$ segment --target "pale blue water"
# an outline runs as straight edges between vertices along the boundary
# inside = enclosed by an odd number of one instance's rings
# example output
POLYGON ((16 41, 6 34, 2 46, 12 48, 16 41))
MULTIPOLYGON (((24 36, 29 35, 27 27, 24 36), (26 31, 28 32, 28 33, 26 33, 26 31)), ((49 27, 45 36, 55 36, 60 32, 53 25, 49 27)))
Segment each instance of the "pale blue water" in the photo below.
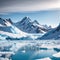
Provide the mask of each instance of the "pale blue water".
MULTIPOLYGON (((60 60, 60 58, 53 57, 52 55, 58 52, 60 52, 60 49, 52 48, 50 49, 37 47, 35 46, 27 46, 20 48, 16 53, 16 54, 12 56, 12 60, 34 60, 44 58, 48 57, 53 60, 60 60), (26 52, 21 52, 24 51, 26 52)), ((38 43, 38 45, 39 45, 39 44, 38 43)))
POLYGON ((46 50, 39 52, 41 51, 29 51, 31 50, 24 52, 26 53, 24 53, 19 50, 20 51, 16 52, 16 53, 13 57, 12 55, 12 60, 34 60, 47 57, 51 57, 52 59, 52 54, 56 53, 56 51, 50 50, 46 50))
MULTIPOLYGON (((12 60, 37 60, 37 59, 42 59, 43 58, 49 57, 51 60, 60 60, 60 58, 57 58, 52 55, 57 53, 60 52, 60 47, 58 48, 56 47, 55 48, 49 48, 50 45, 52 47, 52 46, 55 46, 57 45, 60 46, 60 41, 56 41, 54 40, 54 41, 51 40, 51 41, 50 40, 44 40, 42 41, 42 40, 38 41, 37 40, 36 41, 33 41, 31 40, 29 41, 27 40, 27 41, 23 41, 21 40, 21 41, 17 41, 16 39, 15 41, 0 41, 0 48, 1 48, 1 46, 5 46, 3 50, 0 49, 2 51, 10 51, 10 48, 13 47, 12 50, 11 50, 12 52, 15 52, 15 55, 12 55, 10 57, 12 60), (19 47, 19 49, 16 51, 15 50, 17 49, 17 47, 19 47), (45 44, 47 47, 45 47, 45 44), (41 46, 43 46, 42 48, 41 46), (20 45, 20 44, 22 44, 20 45), (24 45, 25 44, 25 45, 24 45), (6 45, 6 46, 5 45, 6 45), (23 45, 23 46, 22 45, 23 45), (20 46, 21 46, 21 47, 20 46)), ((1 56, 1 57, 4 57, 4 56, 1 56)))

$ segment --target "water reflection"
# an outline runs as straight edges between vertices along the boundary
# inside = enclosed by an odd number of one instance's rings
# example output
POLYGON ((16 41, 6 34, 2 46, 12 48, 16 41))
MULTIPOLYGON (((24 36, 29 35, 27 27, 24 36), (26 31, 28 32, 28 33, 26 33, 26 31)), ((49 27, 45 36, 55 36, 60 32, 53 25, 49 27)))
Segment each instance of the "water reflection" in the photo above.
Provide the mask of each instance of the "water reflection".
POLYGON ((59 48, 54 48, 55 51, 59 52, 60 50, 59 48))
POLYGON ((53 49, 41 48, 36 48, 35 45, 33 49, 33 47, 24 46, 26 47, 23 47, 17 51, 15 55, 13 57, 12 55, 12 60, 34 60, 42 58, 49 57, 53 59, 55 58, 52 58, 52 55, 56 53, 57 53, 57 51, 53 49))
MULTIPOLYGON (((8 60, 10 57, 10 59, 15 60, 35 60, 40 59, 47 58, 47 57, 52 60, 60 60, 60 58, 54 57, 53 55, 59 52, 60 52, 60 39, 59 41, 57 40, 52 40, 54 41, 50 40, 45 40, 43 41, 41 40, 35 41, 36 40, 32 41, 28 40, 30 41, 24 41, 20 40, 22 41, 0 41, 0 49, 1 53, 4 52, 2 53, 7 52, 8 52, 7 55, 5 54, 1 55, 0 53, 1 56, 0 57, 1 59, 3 57, 5 60, 5 57, 8 57, 8 60), (8 55, 10 51, 11 54, 11 52, 15 53, 11 55, 12 54, 8 55), (4 57, 4 55, 5 55, 5 56, 4 57)), ((7 59, 6 59, 6 60, 7 60, 7 59)))

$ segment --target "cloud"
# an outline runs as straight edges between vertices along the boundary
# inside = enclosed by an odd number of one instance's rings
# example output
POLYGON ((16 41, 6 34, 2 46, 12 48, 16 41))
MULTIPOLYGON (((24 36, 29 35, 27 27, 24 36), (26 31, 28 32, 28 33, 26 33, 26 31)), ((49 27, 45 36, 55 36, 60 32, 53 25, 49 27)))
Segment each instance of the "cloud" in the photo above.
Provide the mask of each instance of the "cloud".
POLYGON ((7 12, 18 12, 31 11, 36 11, 47 10, 60 9, 60 0, 0 0, 0 13, 7 12))

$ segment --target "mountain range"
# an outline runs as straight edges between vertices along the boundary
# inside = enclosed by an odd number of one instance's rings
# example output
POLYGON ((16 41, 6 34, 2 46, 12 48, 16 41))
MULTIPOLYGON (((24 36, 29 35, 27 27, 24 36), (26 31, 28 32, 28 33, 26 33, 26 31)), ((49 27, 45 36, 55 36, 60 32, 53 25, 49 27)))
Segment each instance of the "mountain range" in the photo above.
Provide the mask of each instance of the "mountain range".
POLYGON ((48 39, 52 40, 51 39, 57 40, 60 39, 60 24, 56 27, 55 28, 51 28, 51 26, 43 25, 40 24, 40 22, 39 24, 37 20, 32 21, 29 17, 24 17, 23 19, 15 23, 13 22, 12 21, 9 17, 9 19, 4 19, 0 18, 0 39, 4 37, 6 39, 12 39, 10 40, 14 39, 15 41, 15 39, 22 40, 20 39, 25 40, 23 39, 32 40, 30 39, 34 40, 32 39, 43 40, 50 40, 48 39))
POLYGON ((41 37, 36 39, 40 40, 38 39, 45 40, 60 40, 60 23, 58 26, 45 34, 41 37))
POLYGON ((12 32, 11 29, 11 25, 14 26, 15 26, 19 29, 27 33, 43 33, 48 31, 52 28, 49 26, 49 27, 46 25, 40 25, 37 20, 32 21, 29 17, 24 17, 22 20, 15 23, 13 22, 12 21, 9 17, 9 19, 4 19, 0 18, 0 29, 1 31, 12 32))
POLYGON ((22 20, 14 24, 14 25, 20 29, 21 30, 27 33, 43 33, 48 31, 52 28, 49 26, 49 27, 46 25, 40 25, 37 20, 32 21, 29 17, 24 17, 22 20))

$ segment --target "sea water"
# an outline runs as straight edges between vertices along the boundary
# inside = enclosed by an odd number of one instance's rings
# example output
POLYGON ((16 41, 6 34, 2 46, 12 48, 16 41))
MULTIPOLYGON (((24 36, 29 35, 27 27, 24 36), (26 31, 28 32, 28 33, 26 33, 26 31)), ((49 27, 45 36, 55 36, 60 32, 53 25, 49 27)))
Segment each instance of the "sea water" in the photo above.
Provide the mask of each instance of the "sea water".
MULTIPOLYGON (((21 40, 17 41, 19 40, 16 40, 12 41, 0 41, 0 47, 2 47, 6 46, 4 47, 9 46, 6 48, 9 48, 7 51, 6 49, 4 50, 8 52, 8 50, 13 52, 16 54, 12 54, 9 58, 9 59, 16 60, 38 60, 39 58, 39 60, 44 58, 48 58, 47 57, 51 59, 52 60, 60 60, 60 57, 54 57, 53 55, 60 52, 60 41, 58 40, 21 40), (3 44, 4 42, 4 46, 3 44), (10 48, 9 47, 10 45, 10 48)), ((4 51, 3 49, 2 51, 4 51)), ((1 57, 3 57, 2 55, 1 57)))

